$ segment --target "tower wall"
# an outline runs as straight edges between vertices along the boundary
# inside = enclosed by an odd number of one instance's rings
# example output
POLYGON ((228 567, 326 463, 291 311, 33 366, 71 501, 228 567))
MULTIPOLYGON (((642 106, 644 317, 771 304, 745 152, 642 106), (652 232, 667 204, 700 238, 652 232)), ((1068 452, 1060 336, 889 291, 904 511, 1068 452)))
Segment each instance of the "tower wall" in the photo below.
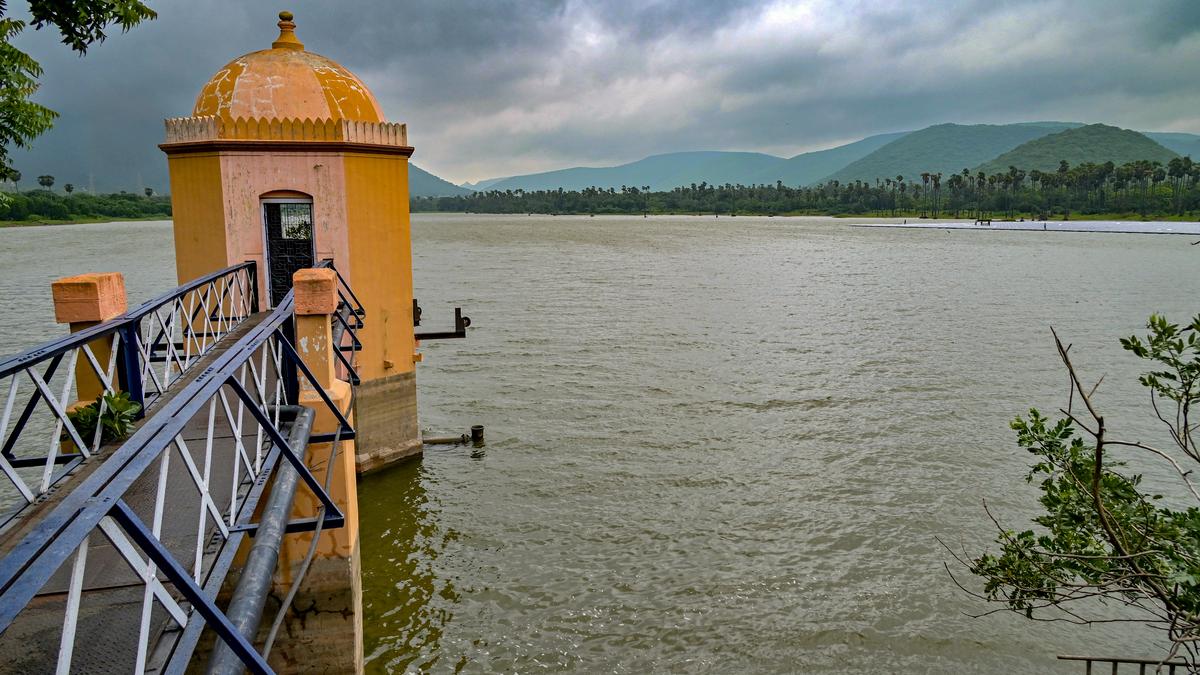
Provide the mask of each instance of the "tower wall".
MULTIPOLYGON (((336 152, 218 151, 174 155, 170 163, 172 182, 177 268, 181 283, 224 267, 246 261, 258 262, 260 271, 265 269, 262 199, 267 196, 291 193, 312 199, 316 261, 333 258, 344 275, 352 265, 348 250, 344 170, 344 155, 336 152)), ((260 307, 267 307, 266 285, 260 276, 259 293, 260 307)))
POLYGON ((171 192, 176 262, 178 280, 181 284, 229 265, 227 249, 220 158, 217 152, 200 152, 195 154, 168 156, 171 192))
MULTIPOLYGON (((167 154, 171 178, 178 274, 181 283, 245 260, 258 263, 260 307, 269 306, 268 279, 291 284, 296 293, 294 329, 297 349, 326 394, 353 423, 357 436, 340 444, 330 494, 346 517, 345 528, 324 532, 270 662, 279 672, 363 672, 362 606, 355 474, 419 453, 421 445, 417 423, 408 176, 409 148, 406 125, 388 122, 366 85, 336 62, 304 50, 289 12, 280 12, 280 35, 269 50, 255 51, 234 59, 205 85, 190 117, 166 119, 166 142, 159 147, 167 154), (367 311, 357 358, 358 388, 336 379, 338 348, 331 337, 338 305, 336 276, 328 269, 293 269, 308 264, 304 228, 284 229, 283 208, 270 208, 273 256, 268 256, 263 199, 310 198, 314 263, 330 257, 367 311)), ((298 571, 296 562, 307 557, 309 535, 293 533, 284 546, 276 578, 279 593, 298 571)), ((329 433, 339 427, 316 388, 302 385, 298 402, 317 408, 314 433, 329 433)), ((306 449, 311 468, 321 474, 332 458, 332 447, 318 443, 306 449)), ((297 497, 293 516, 317 516, 317 502, 297 497)), ((304 208, 290 208, 293 217, 308 215, 304 208)))
POLYGON ((415 345, 412 309, 413 287, 407 156, 349 153, 345 156, 347 225, 351 264, 350 283, 368 311, 362 338, 365 348, 359 355, 359 374, 363 381, 356 394, 359 424, 358 471, 369 471, 421 452, 417 415, 414 359, 415 345))
POLYGON ((174 208, 178 275, 183 282, 242 261, 258 262, 260 307, 267 307, 269 270, 262 205, 264 198, 306 196, 312 200, 314 262, 331 257, 368 311, 357 368, 362 382, 355 399, 359 412, 359 471, 370 470, 421 452, 417 421, 408 176, 409 145, 406 124, 384 122, 382 111, 364 83, 335 62, 307 51, 295 35, 291 13, 282 12, 278 24, 280 35, 271 48, 236 57, 205 84, 190 117, 166 119, 166 143, 160 146, 169 157, 174 208))
POLYGON ((324 121, 237 120, 232 126, 211 118, 186 118, 168 121, 168 143, 161 146, 170 158, 176 213, 176 240, 179 275, 182 282, 243 261, 258 262, 260 306, 268 306, 262 199, 280 195, 302 195, 312 199, 316 261, 330 257, 347 280, 368 313, 362 335, 363 350, 357 354, 357 370, 363 382, 355 394, 359 420, 358 471, 369 471, 420 453, 421 445, 417 414, 411 237, 409 206, 407 136, 403 125, 324 121))
MULTIPOLYGON (((258 261, 260 269, 265 269, 264 248, 264 230, 261 201, 265 194, 290 192, 301 193, 313 200, 313 235, 317 261, 328 258, 333 259, 342 273, 346 275, 352 263, 348 255, 346 217, 345 185, 342 153, 265 151, 222 151, 221 156, 222 191, 225 203, 223 220, 226 228, 228 264, 249 260, 258 261)), ((260 306, 267 307, 267 284, 259 283, 260 306)))

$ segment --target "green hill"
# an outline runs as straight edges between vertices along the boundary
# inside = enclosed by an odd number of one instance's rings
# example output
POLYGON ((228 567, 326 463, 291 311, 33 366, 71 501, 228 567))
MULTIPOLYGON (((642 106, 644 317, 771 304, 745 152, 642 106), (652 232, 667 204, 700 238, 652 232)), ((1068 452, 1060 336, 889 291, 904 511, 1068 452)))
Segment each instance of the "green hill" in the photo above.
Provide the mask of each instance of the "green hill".
POLYGON ((654 190, 667 190, 692 183, 720 184, 745 182, 747 176, 773 173, 788 161, 782 158, 761 153, 741 152, 696 151, 655 155, 633 162, 611 167, 578 167, 533 174, 509 177, 487 185, 486 190, 552 190, 560 188, 567 190, 581 190, 589 187, 612 188, 619 189, 622 185, 639 188, 648 184, 654 190))
POLYGON ((893 178, 899 174, 910 180, 924 172, 951 174, 978 165, 1029 141, 1071 127, 1068 123, 1047 122, 1001 125, 974 125, 940 124, 910 133, 826 176, 825 181, 834 180, 844 183, 860 180, 873 183, 876 178, 893 178))
POLYGON ((472 190, 455 185, 428 172, 410 163, 409 169, 410 197, 454 196, 470 194, 472 190))
POLYGON ((1140 132, 1144 135, 1181 156, 1190 156, 1195 159, 1200 158, 1200 135, 1175 132, 1140 132))
POLYGON ((703 182, 711 185, 736 184, 773 184, 780 180, 791 187, 811 184, 833 171, 903 136, 905 132, 873 136, 834 148, 805 153, 786 159, 763 153, 712 151, 681 152, 655 155, 630 163, 609 167, 578 167, 533 174, 486 180, 467 186, 479 190, 579 190, 590 187, 619 189, 623 185, 633 187, 649 186, 657 191, 703 182))
MULTIPOLYGON (((1000 157, 1039 139, 1074 130, 1064 138, 1083 138, 1085 143, 1116 143, 1114 149, 1070 155, 1069 162, 1121 159, 1129 139, 1091 140, 1093 127, 1074 122, 1036 121, 997 125, 940 124, 917 131, 877 135, 829 149, 805 153, 786 159, 762 153, 713 151, 683 152, 655 155, 634 162, 610 167, 578 167, 533 174, 490 179, 463 186, 480 190, 581 190, 592 186, 618 189, 622 186, 650 186, 656 192, 694 183, 751 185, 781 182, 789 186, 806 186, 834 179, 843 183, 861 180, 868 182, 900 175, 916 181, 922 172, 950 174, 1001 161, 1000 157)), ((1154 152, 1136 151, 1137 158, 1169 160, 1173 151, 1200 159, 1200 135, 1174 132, 1147 132, 1141 139, 1144 144, 1148 136, 1162 144, 1154 152)), ((1065 148, 1051 147, 1051 154, 1065 152, 1065 148)), ((1055 157, 1051 169, 1059 166, 1055 157)), ((1001 170, 1008 170, 1007 158, 1001 170)))
POLYGON ((773 184, 780 180, 786 185, 794 187, 811 185, 833 172, 906 135, 908 131, 871 136, 858 141, 828 149, 805 153, 792 157, 781 164, 775 165, 768 171, 747 177, 740 182, 744 184, 773 184))
POLYGON ((1027 170, 1055 171, 1062 159, 1073 165, 1089 162, 1100 164, 1110 161, 1117 165, 1138 160, 1148 160, 1166 163, 1178 154, 1138 132, 1100 124, 1093 124, 1056 133, 1032 140, 979 165, 974 169, 991 174, 1006 171, 1012 166, 1027 170))

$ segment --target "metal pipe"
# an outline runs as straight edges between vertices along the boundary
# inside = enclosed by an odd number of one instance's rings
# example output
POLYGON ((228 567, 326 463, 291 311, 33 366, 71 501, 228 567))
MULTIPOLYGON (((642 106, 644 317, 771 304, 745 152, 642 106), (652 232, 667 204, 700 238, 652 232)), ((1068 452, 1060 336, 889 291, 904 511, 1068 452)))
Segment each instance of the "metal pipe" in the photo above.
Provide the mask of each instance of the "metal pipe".
MULTIPOLYGON (((267 597, 271 589, 278 562, 280 547, 292 509, 299 474, 281 454, 270 495, 263 509, 259 525, 246 561, 226 612, 228 618, 238 632, 252 643, 258 630, 267 597)), ((288 437, 288 445, 303 455, 311 433, 314 411, 302 406, 281 406, 281 412, 295 414, 288 437)), ((244 672, 245 666, 237 655, 222 641, 218 639, 208 666, 208 675, 237 675, 244 672)))
POLYGON ((428 445, 447 444, 445 445, 456 444, 463 444, 467 443, 469 438, 467 434, 463 434, 456 436, 422 437, 423 444, 428 445))

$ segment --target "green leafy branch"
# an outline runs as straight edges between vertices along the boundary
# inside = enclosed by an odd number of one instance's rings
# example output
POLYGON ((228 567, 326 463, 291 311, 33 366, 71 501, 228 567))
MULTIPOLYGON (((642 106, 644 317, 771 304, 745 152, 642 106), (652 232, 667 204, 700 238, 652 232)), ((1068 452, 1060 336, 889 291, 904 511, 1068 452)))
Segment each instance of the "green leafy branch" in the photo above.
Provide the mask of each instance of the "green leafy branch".
MULTIPOLYGON (((12 166, 8 152, 10 147, 27 147, 32 140, 50 129, 58 113, 30 100, 39 88, 38 78, 43 74, 40 64, 26 53, 13 46, 12 41, 27 27, 25 22, 8 16, 8 0, 0 0, 0 180, 14 180, 20 175, 12 166)), ((91 44, 105 40, 108 26, 117 25, 125 32, 142 21, 156 18, 156 13, 139 0, 30 0, 29 7, 35 29, 51 25, 58 27, 63 43, 83 55, 91 44)))
POLYGON ((1168 451, 1143 443, 1112 439, 1092 398, 1099 384, 1086 388, 1069 357, 1070 348, 1054 334, 1057 351, 1070 376, 1069 403, 1058 420, 1048 418, 1035 409, 1011 422, 1019 445, 1036 458, 1025 480, 1039 485, 1042 514, 1032 520, 1038 528, 1019 531, 1006 528, 984 507, 998 530, 999 553, 956 558, 984 581, 982 594, 958 585, 977 597, 1003 605, 995 611, 1016 610, 1030 619, 1090 623, 1134 621, 1162 629, 1173 645, 1167 660, 1180 655, 1195 666, 1200 645, 1200 494, 1183 462, 1200 460, 1193 438, 1196 426, 1189 412, 1200 396, 1200 316, 1182 328, 1155 314, 1148 322, 1149 335, 1120 340, 1124 350, 1155 365, 1138 379, 1148 389, 1155 414, 1169 429, 1176 447, 1168 451), (1107 457, 1113 448, 1139 449, 1167 462, 1175 472, 1185 497, 1190 495, 1193 505, 1179 510, 1162 505, 1163 495, 1147 493, 1142 487, 1143 476, 1120 471, 1125 464, 1107 457), (1105 603, 1116 603, 1127 609, 1116 617, 1097 609, 1105 603), (1174 404, 1174 414, 1163 414, 1164 404, 1174 404), (1082 410, 1075 410, 1076 398, 1082 403, 1082 410))

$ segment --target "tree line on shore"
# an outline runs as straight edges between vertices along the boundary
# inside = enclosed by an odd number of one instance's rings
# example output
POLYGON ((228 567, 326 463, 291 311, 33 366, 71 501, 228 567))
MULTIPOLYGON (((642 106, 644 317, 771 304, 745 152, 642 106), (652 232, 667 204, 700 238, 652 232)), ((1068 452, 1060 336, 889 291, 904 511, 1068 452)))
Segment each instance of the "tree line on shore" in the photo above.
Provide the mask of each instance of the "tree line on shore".
POLYGON ((158 196, 148 189, 142 194, 125 193, 105 194, 82 193, 73 191, 74 186, 68 186, 72 188, 64 194, 45 189, 0 193, 0 221, 84 220, 110 218, 149 218, 156 217, 171 218, 171 204, 169 196, 158 196))
MULTIPOLYGON (((1200 217, 1200 164, 1185 156, 1163 164, 1141 160, 1122 165, 1086 163, 1071 166, 1063 160, 1056 171, 1022 170, 1012 166, 1007 172, 989 174, 967 170, 947 176, 937 173, 844 183, 833 181, 806 187, 790 187, 778 182, 774 185, 694 184, 656 192, 645 186, 577 190, 491 190, 459 196, 411 198, 413 212, 535 213, 552 214, 725 214, 765 215, 780 214, 864 215, 941 218, 1065 218, 1103 214, 1136 214, 1143 217, 1200 217)), ((53 176, 38 178, 43 189, 0 194, 0 221, 81 220, 104 218, 171 217, 171 200, 148 189, 143 193, 94 194, 78 192, 68 183, 63 194, 52 190, 53 176)))
POLYGON ((1063 160, 1055 171, 1023 170, 1012 166, 1007 172, 988 174, 967 169, 947 176, 937 173, 842 183, 835 180, 809 187, 789 187, 780 182, 773 185, 755 185, 694 183, 667 191, 651 191, 649 186, 593 187, 578 191, 554 190, 491 190, 460 196, 412 198, 413 212, 454 212, 580 214, 696 213, 701 214, 807 214, 974 218, 1051 218, 1110 213, 1135 214, 1145 217, 1183 216, 1200 210, 1200 164, 1186 157, 1173 159, 1165 166, 1158 162, 1136 161, 1121 165, 1084 163, 1073 166, 1063 160))

